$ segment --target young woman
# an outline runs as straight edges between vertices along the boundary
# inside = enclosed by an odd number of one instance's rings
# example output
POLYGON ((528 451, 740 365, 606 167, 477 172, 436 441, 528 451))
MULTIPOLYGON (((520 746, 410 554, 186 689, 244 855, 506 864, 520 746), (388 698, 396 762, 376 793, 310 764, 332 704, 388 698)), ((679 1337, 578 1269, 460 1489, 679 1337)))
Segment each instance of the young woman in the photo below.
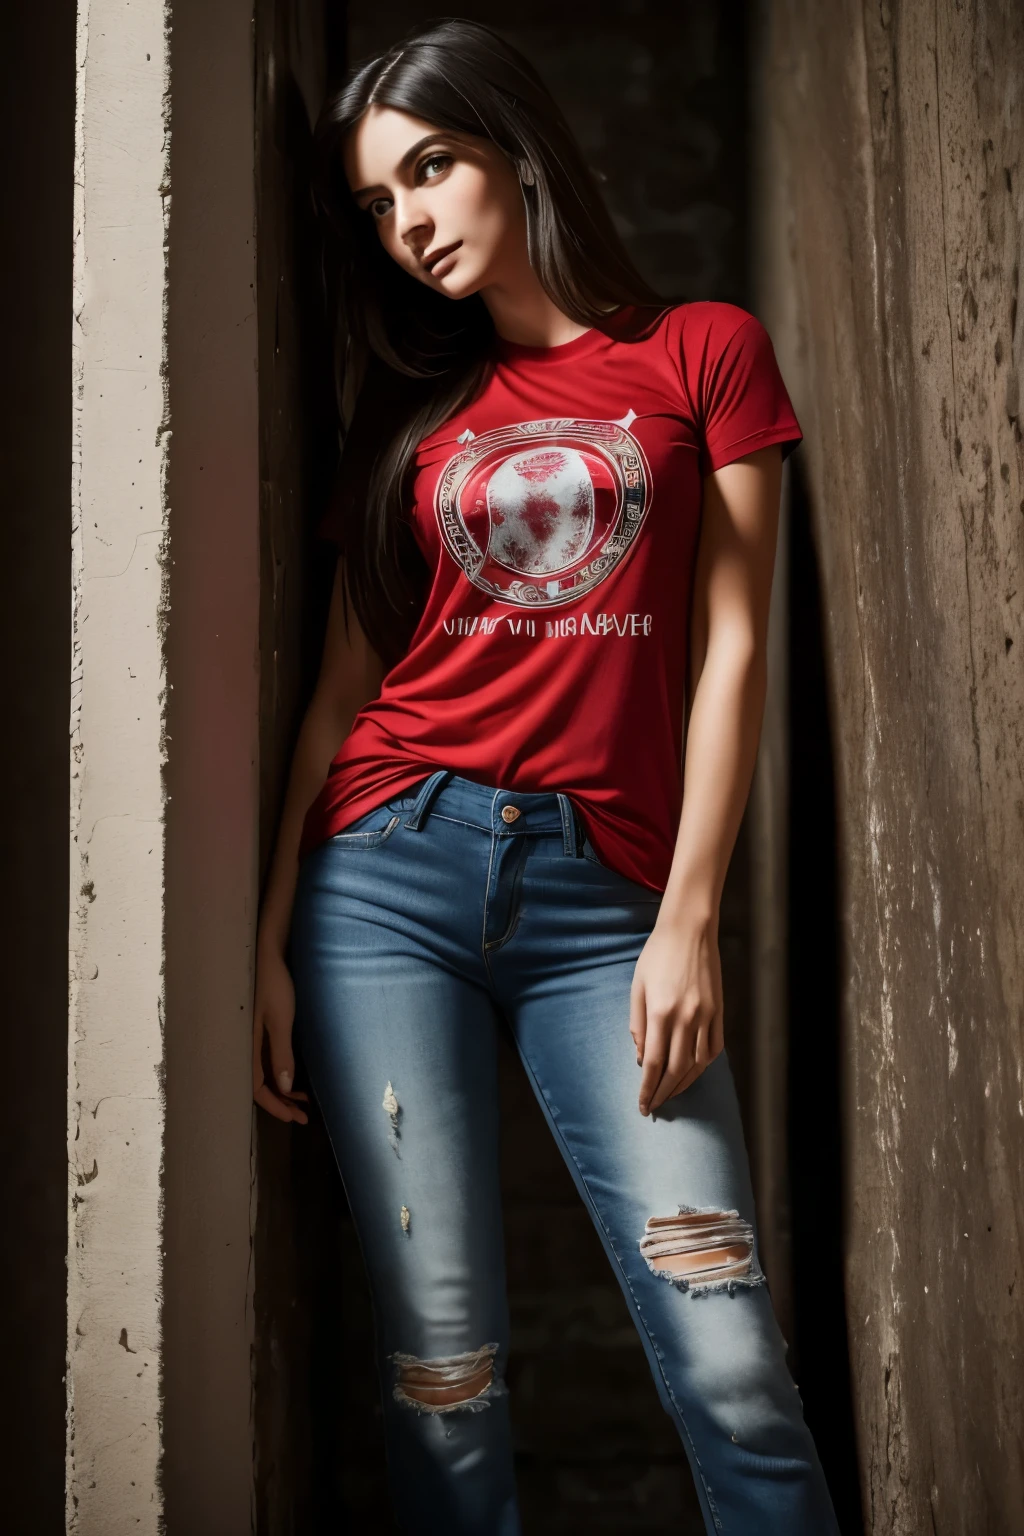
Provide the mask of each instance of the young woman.
POLYGON ((341 491, 322 528, 341 546, 319 679, 298 740, 259 927, 254 1056, 255 1101, 280 1119, 306 1123, 305 1096, 294 1089, 293 1028, 350 1200, 373 1292, 393 1499, 404 1531, 509 1536, 519 1530, 503 1372, 508 1342, 497 1151, 496 1031, 505 1019, 549 1125, 600 1235, 689 1458, 708 1530, 743 1536, 825 1536, 838 1528, 758 1259, 753 1198, 736 1096, 723 1041, 718 905, 753 770, 765 690, 765 640, 783 457, 801 437, 766 332, 755 317, 726 302, 665 303, 634 271, 564 120, 527 61, 486 28, 452 20, 421 31, 363 67, 325 107, 318 130, 325 206, 341 239, 348 387, 361 383, 343 454, 341 491))

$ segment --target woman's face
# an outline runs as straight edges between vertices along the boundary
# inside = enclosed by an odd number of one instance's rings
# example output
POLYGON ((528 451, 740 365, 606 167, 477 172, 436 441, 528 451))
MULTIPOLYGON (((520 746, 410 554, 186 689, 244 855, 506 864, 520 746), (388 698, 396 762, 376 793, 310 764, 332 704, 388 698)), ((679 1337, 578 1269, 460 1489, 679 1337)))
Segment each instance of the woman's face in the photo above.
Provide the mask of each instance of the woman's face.
POLYGON ((414 278, 455 300, 488 288, 513 286, 529 272, 526 237, 526 215, 519 178, 508 158, 489 140, 438 130, 434 125, 392 108, 371 105, 347 138, 344 157, 346 176, 356 202, 372 222, 387 253, 414 278))

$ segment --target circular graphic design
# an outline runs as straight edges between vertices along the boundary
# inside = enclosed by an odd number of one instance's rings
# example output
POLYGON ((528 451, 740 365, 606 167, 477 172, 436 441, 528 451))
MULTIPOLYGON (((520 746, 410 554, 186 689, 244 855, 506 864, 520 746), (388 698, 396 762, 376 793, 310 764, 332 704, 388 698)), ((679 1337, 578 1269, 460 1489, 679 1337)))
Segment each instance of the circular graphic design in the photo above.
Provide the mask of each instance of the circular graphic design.
POLYGON ((636 539, 650 502, 650 473, 640 445, 627 429, 634 417, 631 411, 623 423, 567 419, 527 422, 460 439, 465 447, 444 466, 437 484, 435 507, 444 544, 473 585, 502 601, 525 607, 550 609, 578 599, 598 585, 621 563, 636 539))

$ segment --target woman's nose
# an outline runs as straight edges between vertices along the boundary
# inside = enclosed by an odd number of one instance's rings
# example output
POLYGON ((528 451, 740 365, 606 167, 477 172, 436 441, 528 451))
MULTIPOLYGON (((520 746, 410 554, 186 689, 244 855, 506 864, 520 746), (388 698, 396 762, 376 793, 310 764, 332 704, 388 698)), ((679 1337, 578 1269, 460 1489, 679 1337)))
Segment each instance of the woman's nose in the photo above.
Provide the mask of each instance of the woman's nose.
POLYGON ((402 242, 417 256, 422 255, 429 247, 433 231, 433 227, 421 200, 416 193, 397 196, 395 209, 397 233, 402 242))

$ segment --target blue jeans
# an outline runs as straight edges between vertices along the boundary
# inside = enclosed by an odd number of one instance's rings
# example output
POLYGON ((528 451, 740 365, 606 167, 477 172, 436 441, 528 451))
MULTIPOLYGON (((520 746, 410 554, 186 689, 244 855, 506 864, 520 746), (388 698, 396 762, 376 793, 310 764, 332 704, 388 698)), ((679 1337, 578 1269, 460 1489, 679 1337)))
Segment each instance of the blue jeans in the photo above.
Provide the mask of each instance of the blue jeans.
POLYGON ((839 1530, 758 1259, 752 1190, 736 1093, 725 1050, 687 1090, 646 1119, 637 1111, 639 1072, 628 1026, 632 971, 658 914, 660 895, 601 864, 564 794, 507 792, 441 770, 365 815, 311 853, 300 866, 289 958, 296 988, 296 1039, 329 1133, 355 1223, 373 1294, 392 1495, 402 1531, 455 1536, 516 1536, 519 1528, 504 1372, 509 1336, 498 1167, 497 1034, 499 1013, 507 1020, 538 1101, 599 1234, 639 1332, 661 1400, 682 1437, 708 1530, 735 1536, 832 1536, 839 1530))

